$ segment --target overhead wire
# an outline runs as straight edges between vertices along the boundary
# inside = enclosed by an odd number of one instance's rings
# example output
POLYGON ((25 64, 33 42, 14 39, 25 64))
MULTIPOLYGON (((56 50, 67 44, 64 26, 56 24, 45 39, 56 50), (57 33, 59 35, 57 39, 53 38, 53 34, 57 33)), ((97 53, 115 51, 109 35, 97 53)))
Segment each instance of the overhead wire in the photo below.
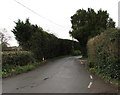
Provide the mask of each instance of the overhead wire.
POLYGON ((63 28, 67 28, 63 26, 58 24, 47 18, 41 15, 35 11, 21 3, 22 2, 18 2, 17 0, 14 0, 15 2, 27 9, 33 13, 40 17, 53 24, 63 28))

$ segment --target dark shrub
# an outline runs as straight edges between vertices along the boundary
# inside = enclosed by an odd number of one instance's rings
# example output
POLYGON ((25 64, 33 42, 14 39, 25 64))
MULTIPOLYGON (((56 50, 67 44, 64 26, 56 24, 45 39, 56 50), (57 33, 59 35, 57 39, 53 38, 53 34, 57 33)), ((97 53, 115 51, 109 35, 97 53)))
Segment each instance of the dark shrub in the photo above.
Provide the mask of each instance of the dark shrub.
POLYGON ((2 65, 3 67, 7 65, 11 65, 16 66, 16 65, 21 66, 27 65, 33 62, 34 62, 34 57, 33 59, 32 53, 24 51, 25 52, 3 52, 2 55, 2 65))

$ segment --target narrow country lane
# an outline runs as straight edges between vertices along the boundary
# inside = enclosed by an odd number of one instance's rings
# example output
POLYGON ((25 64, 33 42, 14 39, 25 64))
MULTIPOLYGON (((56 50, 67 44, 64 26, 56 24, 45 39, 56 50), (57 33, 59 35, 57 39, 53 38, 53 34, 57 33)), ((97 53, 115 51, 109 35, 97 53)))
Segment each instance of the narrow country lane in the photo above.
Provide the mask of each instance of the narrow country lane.
POLYGON ((14 77, 3 79, 3 93, 113 93, 117 92, 117 87, 115 87, 92 75, 84 68, 83 64, 82 64, 78 61, 78 57, 74 57, 76 56, 72 57, 68 57, 64 58, 49 62, 42 66, 32 71, 30 71, 27 73, 21 74, 14 77))

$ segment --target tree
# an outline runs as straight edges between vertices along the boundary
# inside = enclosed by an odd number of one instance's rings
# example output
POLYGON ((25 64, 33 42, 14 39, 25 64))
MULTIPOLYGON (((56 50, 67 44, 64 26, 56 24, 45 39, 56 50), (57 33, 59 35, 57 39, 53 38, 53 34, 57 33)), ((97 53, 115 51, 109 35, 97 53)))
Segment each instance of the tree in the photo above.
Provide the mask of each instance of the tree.
POLYGON ((33 26, 29 23, 29 19, 26 19, 25 23, 19 19, 18 22, 15 22, 16 26, 15 27, 12 31, 15 35, 16 39, 19 43, 19 45, 23 47, 23 49, 28 50, 30 50, 31 45, 30 42, 31 36, 33 32, 33 26), (24 44, 25 43, 27 44, 24 44))
POLYGON ((87 56, 87 49, 86 45, 89 38, 90 40, 90 38, 95 36, 101 33, 102 31, 102 29, 106 29, 108 27, 107 25, 108 23, 109 27, 114 27, 114 25, 112 21, 108 21, 109 15, 107 12, 108 11, 103 11, 100 9, 97 13, 93 10, 95 9, 88 8, 88 10, 87 11, 83 9, 79 9, 72 17, 71 15, 72 31, 69 32, 71 36, 78 40, 80 44, 82 54, 84 55, 82 56, 87 56))
POLYGON ((107 28, 115 28, 115 23, 112 18, 109 18, 107 24, 107 28))
POLYGON ((5 34, 7 34, 7 30, 4 28, 5 29, 1 29, 0 34, 0 38, 2 47, 2 51, 4 51, 8 50, 8 45, 9 45, 8 41, 12 38, 8 35, 5 34))

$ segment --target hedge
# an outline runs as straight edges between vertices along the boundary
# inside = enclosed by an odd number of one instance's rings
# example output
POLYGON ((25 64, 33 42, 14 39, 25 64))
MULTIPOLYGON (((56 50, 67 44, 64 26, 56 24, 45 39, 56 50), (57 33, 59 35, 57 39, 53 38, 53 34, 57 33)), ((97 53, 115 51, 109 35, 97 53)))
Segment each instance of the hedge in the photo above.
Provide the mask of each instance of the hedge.
POLYGON ((29 64, 35 61, 33 57, 32 53, 25 51, 20 52, 22 51, 17 52, 19 51, 15 52, 3 52, 2 55, 2 66, 3 68, 8 65, 17 66, 24 66, 29 64))
POLYGON ((93 69, 94 67, 94 69, 97 73, 102 75, 103 77, 107 77, 111 79, 115 79, 119 80, 120 78, 120 62, 119 64, 120 60, 119 53, 120 46, 119 42, 120 44, 120 30, 116 29, 107 29, 109 30, 105 30, 104 32, 97 36, 89 40, 87 44, 88 52, 88 66, 93 69))
POLYGON ((79 42, 74 41, 65 39, 61 39, 57 37, 53 34, 47 32, 42 29, 42 27, 37 27, 39 26, 30 23, 28 18, 27 20, 26 18, 26 21, 24 22, 20 20, 17 20, 19 21, 15 23, 16 25, 12 31, 13 32, 15 36, 17 41, 18 41, 20 46, 21 46, 23 50, 32 51, 30 52, 34 53, 35 58, 39 61, 38 62, 43 58, 41 57, 45 57, 45 59, 52 58, 59 56, 67 55, 71 54, 72 49, 73 49, 72 45, 73 45, 75 50, 79 50, 80 48, 79 42))

